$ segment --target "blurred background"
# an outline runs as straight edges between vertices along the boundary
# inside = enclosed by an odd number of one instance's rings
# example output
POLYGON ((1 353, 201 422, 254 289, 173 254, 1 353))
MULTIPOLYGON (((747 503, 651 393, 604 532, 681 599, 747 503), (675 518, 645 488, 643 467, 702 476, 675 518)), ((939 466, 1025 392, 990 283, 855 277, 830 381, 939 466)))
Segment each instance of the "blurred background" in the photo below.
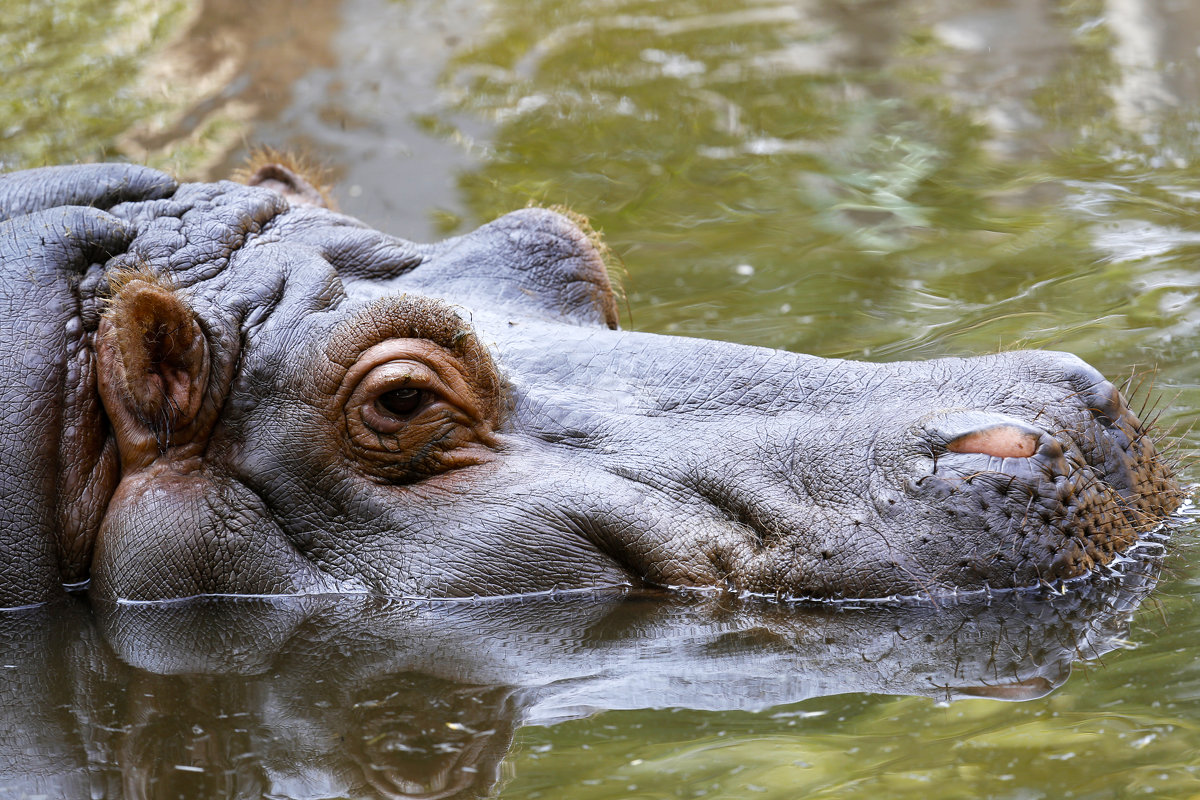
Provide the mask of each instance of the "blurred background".
MULTIPOLYGON (((421 241, 454 235, 528 203, 565 204, 590 217, 625 267, 624 326, 860 359, 890 360, 1041 346, 1074 351, 1135 390, 1162 432, 1174 433, 1186 483, 1196 483, 1200 384, 1200 4, 1193 0, 294 0, 53 0, 0 0, 0 169, 115 158, 147 163, 193 180, 225 178, 257 144, 298 152, 326 169, 341 209, 399 236, 421 241)), ((1178 530, 1158 602, 1138 616, 1129 648, 1110 654, 1050 696, 1018 705, 971 699, 944 708, 928 700, 860 694, 810 700, 777 713, 612 711, 569 723, 521 728, 505 764, 503 797, 1055 797, 1200 796, 1200 578, 1193 530, 1178 530)))

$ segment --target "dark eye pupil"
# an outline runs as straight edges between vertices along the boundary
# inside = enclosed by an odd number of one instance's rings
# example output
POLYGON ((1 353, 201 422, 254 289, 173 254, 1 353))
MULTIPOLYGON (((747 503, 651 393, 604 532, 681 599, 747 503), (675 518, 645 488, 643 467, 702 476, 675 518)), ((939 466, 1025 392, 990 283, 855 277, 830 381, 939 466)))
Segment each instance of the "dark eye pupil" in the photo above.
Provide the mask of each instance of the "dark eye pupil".
POLYGON ((382 393, 377 400, 377 405, 384 411, 395 416, 406 416, 411 414, 419 408, 423 399, 423 392, 417 389, 401 388, 382 393))

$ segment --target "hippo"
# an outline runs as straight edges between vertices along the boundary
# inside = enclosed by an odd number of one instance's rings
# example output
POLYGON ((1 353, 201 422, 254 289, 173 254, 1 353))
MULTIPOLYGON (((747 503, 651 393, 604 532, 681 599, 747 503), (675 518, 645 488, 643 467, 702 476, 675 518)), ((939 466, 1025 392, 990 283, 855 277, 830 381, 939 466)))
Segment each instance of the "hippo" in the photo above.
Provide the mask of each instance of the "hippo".
POLYGON ((0 607, 42 603, 80 586, 95 598, 150 602, 196 596, 362 593, 421 598, 455 598, 630 587, 710 587, 745 594, 814 599, 924 597, 1052 585, 1096 572, 1161 524, 1182 500, 1171 468, 1120 392, 1095 369, 1068 353, 1031 351, 894 363, 859 363, 736 344, 622 330, 603 245, 582 216, 529 207, 437 244, 413 244, 331 210, 314 183, 285 163, 265 163, 235 182, 180 183, 160 171, 125 163, 48 167, 0 176, 2 426, 0 430, 0 607))

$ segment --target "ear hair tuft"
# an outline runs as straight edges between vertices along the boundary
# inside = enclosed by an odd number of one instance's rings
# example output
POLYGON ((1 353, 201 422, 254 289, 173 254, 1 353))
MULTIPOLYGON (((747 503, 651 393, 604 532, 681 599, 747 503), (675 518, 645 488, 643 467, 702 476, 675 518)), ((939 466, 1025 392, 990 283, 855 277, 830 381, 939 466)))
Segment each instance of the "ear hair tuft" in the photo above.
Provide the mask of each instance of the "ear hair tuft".
POLYGON ((331 170, 316 163, 304 156, 278 150, 268 146, 259 146, 251 149, 244 164, 233 172, 232 179, 250 186, 262 185, 277 191, 293 202, 335 209, 336 205, 330 193, 331 170))
POLYGON ((618 301, 624 301, 626 297, 622 283, 627 271, 621 261, 604 240, 602 235, 591 223, 589 217, 564 205, 556 204, 547 207, 551 210, 567 218, 578 227, 596 251, 604 265, 612 289, 618 301))
POLYGON ((177 287, 170 278, 157 272, 144 259, 132 260, 124 258, 111 260, 104 274, 108 289, 100 298, 105 305, 110 305, 126 285, 136 281, 159 287, 169 292, 174 292, 177 287))

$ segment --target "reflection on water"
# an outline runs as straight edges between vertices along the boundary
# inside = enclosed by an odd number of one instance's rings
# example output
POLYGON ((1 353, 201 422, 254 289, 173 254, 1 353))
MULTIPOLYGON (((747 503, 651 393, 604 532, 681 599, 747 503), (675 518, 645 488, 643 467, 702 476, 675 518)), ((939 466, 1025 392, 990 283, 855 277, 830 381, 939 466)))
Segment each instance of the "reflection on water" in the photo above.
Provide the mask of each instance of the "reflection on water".
MULTIPOLYGON (((939 606, 795 607, 749 603, 721 595, 688 597, 573 595, 475 603, 414 603, 362 596, 198 601, 160 605, 66 604, 0 617, 0 653, 8 673, 2 727, 20 734, 0 745, 0 797, 286 797, 475 798, 495 788, 518 726, 559 724, 605 710, 677 707, 722 712, 754 711, 852 692, 931 697, 940 701, 969 697, 1027 700, 1042 697, 1066 680, 1076 659, 1096 659, 1125 641, 1133 611, 1154 583, 1160 559, 1149 557, 1126 563, 1124 573, 1075 586, 1061 595, 1008 594, 939 606)), ((803 721, 810 715, 802 711, 783 717, 803 721)))
MULTIPOLYGON (((715 337, 834 356, 877 359, 985 352, 1024 344, 1072 349, 1114 376, 1136 369, 1160 430, 1176 430, 1185 481, 1195 482, 1200 361, 1200 5, 1182 0, 793 0, 359 0, 249 3, 183 0, 168 3, 18 0, 0 4, 0 162, 6 168, 119 156, 167 166, 187 177, 223 178, 249 142, 301 149, 333 168, 341 208, 389 231, 418 240, 460 231, 527 202, 565 203, 591 216, 627 267, 628 323, 646 330, 715 337)), ((0 796, 471 796, 497 784, 503 797, 1041 797, 1200 796, 1200 582, 1193 530, 1175 534, 1165 579, 1125 640, 1126 600, 1105 611, 1081 597, 1026 603, 1011 598, 938 610, 795 611, 702 600, 598 600, 446 608, 357 600, 197 605, 180 609, 52 609, 2 619, 4 690, 0 796), (1066 680, 1072 659, 1088 668, 1066 680)))

